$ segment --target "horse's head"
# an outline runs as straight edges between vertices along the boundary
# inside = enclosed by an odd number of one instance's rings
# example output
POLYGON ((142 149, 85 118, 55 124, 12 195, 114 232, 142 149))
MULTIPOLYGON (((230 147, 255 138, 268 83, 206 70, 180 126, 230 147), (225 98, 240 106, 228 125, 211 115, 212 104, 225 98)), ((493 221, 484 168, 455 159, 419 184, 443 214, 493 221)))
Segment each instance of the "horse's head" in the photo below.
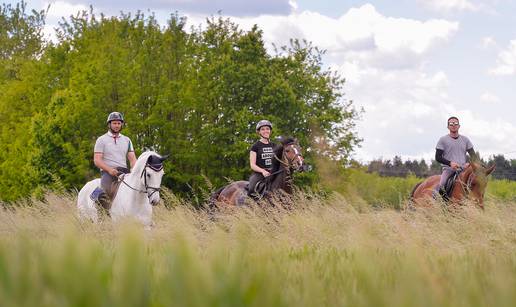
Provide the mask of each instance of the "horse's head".
POLYGON ((468 198, 475 201, 480 208, 484 209, 483 202, 484 196, 488 180, 488 175, 491 174, 495 167, 495 165, 488 167, 476 162, 472 162, 470 165, 470 171, 465 170, 465 176, 464 181, 469 192, 468 198))
POLYGON ((153 206, 158 204, 160 200, 160 187, 162 178, 164 174, 163 163, 168 156, 160 156, 156 154, 152 153, 148 157, 141 173, 140 178, 142 181, 150 203, 153 206))
POLYGON ((293 138, 282 138, 278 140, 283 144, 280 148, 281 152, 282 150, 281 157, 282 163, 286 166, 293 170, 298 171, 305 171, 309 170, 309 166, 304 163, 304 159, 302 154, 302 150, 297 140, 293 138))

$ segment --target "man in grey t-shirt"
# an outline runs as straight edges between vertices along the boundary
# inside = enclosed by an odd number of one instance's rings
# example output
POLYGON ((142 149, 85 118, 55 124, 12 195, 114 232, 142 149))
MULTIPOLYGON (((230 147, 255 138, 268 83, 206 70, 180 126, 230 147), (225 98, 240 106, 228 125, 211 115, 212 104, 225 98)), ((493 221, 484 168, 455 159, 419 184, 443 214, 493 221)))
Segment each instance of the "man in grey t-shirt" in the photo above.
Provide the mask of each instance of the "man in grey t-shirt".
POLYGON ((124 124, 124 120, 122 114, 118 112, 111 112, 107 118, 108 132, 97 139, 94 148, 94 163, 101 171, 101 189, 94 198, 100 202, 105 209, 109 209, 110 203, 108 194, 110 191, 112 183, 119 179, 116 177, 121 173, 128 173, 127 164, 127 159, 129 160, 131 168, 135 165, 137 160, 131 140, 126 136, 122 135, 120 132, 124 124))
POLYGON ((465 168, 468 166, 466 154, 467 152, 472 158, 475 154, 472 143, 466 136, 460 135, 458 131, 460 127, 458 118, 453 116, 447 120, 449 134, 446 135, 440 138, 436 146, 436 153, 435 158, 437 162, 443 164, 443 170, 439 184, 436 188, 435 192, 438 193, 440 189, 444 188, 444 186, 448 178, 454 174, 459 168, 465 168))

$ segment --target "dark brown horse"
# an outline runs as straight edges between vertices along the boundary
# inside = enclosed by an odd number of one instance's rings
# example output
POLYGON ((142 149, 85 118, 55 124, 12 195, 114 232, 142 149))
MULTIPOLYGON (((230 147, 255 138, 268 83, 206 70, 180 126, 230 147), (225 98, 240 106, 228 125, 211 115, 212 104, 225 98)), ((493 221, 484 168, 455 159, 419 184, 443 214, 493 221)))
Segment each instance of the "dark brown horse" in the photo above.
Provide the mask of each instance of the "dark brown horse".
MULTIPOLYGON (((257 184, 257 186, 261 185, 265 190, 265 197, 276 190, 282 190, 287 193, 291 194, 293 190, 292 174, 296 171, 303 171, 309 168, 304 162, 300 146, 296 140, 292 138, 288 138, 280 140, 281 144, 277 145, 274 149, 274 157, 273 168, 270 175, 257 184)), ((249 198, 247 189, 248 181, 237 181, 219 189, 210 196, 210 206, 222 204, 234 206, 244 205, 249 198)))
MULTIPOLYGON (((484 195, 488 180, 487 176, 494 170, 495 166, 487 167, 475 162, 473 162, 462 171, 458 176, 453 186, 449 197, 452 204, 457 204, 466 199, 474 201, 480 208, 484 208, 483 203, 484 195)), ((432 205, 433 195, 434 191, 440 180, 440 175, 433 175, 415 186, 411 194, 411 198, 415 205, 418 206, 428 207, 432 205)))

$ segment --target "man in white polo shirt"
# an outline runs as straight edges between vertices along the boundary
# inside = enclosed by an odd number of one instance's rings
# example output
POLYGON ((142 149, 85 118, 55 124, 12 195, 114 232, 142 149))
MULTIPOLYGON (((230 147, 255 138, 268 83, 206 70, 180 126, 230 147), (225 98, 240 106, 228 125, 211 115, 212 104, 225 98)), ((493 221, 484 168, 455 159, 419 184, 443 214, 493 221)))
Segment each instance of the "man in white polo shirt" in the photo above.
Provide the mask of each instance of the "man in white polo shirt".
POLYGON ((107 118, 108 132, 97 139, 94 148, 94 164, 101 169, 101 187, 102 191, 98 191, 97 195, 92 195, 93 199, 98 201, 107 211, 110 206, 110 201, 111 195, 109 195, 112 183, 118 180, 117 176, 121 173, 128 173, 127 164, 127 160, 129 160, 131 168, 133 168, 137 160, 134 152, 134 148, 130 139, 119 132, 123 129, 124 122, 123 115, 118 112, 111 112, 107 118))

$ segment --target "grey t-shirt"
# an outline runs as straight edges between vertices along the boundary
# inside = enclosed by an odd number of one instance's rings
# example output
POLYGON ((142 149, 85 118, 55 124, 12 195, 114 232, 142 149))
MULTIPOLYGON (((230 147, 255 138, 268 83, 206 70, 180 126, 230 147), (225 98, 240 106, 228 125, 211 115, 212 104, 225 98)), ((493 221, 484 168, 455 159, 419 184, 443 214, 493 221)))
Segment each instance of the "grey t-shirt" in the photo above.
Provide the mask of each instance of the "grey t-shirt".
MULTIPOLYGON (((443 150, 443 158, 457 163, 461 165, 466 164, 466 154, 468 150, 474 148, 471 142, 466 136, 460 135, 455 139, 448 134, 440 138, 436 146, 436 150, 437 149, 443 150)), ((451 168, 448 166, 444 166, 444 168, 451 168)))
POLYGON ((134 150, 131 140, 126 136, 119 134, 116 138, 109 130, 107 133, 99 137, 96 141, 94 149, 94 153, 103 153, 103 161, 109 166, 114 168, 119 167, 127 167, 127 152, 133 152, 134 150))

